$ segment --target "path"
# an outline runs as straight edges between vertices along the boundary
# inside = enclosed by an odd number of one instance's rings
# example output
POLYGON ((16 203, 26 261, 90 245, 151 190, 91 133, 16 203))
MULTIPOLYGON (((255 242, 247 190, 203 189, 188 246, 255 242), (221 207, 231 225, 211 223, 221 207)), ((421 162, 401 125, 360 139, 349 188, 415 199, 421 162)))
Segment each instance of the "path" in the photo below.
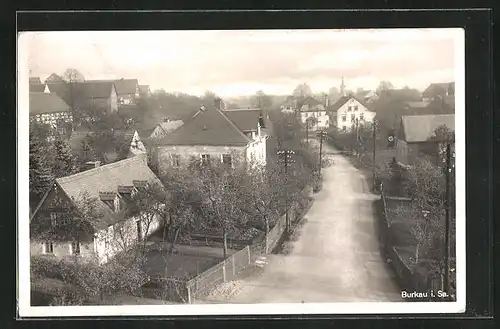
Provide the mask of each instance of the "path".
MULTIPOLYGON (((306 216, 307 222, 302 229, 299 239, 295 242, 291 253, 287 255, 268 255, 268 264, 263 274, 242 279, 240 291, 230 298, 229 303, 318 302, 383 301, 401 301, 400 294, 394 276, 379 254, 379 245, 375 229, 372 203, 376 196, 371 193, 363 176, 347 159, 339 155, 334 155, 335 164, 323 170, 324 180, 323 189, 315 195, 315 202, 306 216)), ((339 153, 325 143, 322 148, 325 154, 339 153)))

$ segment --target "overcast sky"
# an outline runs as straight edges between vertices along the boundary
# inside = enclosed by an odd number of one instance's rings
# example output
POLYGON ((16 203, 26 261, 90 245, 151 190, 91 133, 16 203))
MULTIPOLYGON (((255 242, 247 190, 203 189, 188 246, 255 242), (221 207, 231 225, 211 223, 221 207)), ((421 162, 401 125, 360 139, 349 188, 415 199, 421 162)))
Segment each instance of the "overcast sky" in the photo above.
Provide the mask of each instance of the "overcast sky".
POLYGON ((353 90, 357 88, 375 89, 381 80, 390 80, 395 87, 409 86, 423 90, 430 82, 448 82, 454 80, 454 41, 459 30, 448 29, 436 30, 344 30, 204 31, 193 31, 41 32, 23 33, 28 48, 31 76, 38 76, 43 80, 53 72, 60 74, 67 68, 76 68, 88 79, 138 78, 140 84, 149 84, 152 90, 162 88, 168 91, 175 91, 197 94, 210 90, 222 96, 250 95, 260 90, 270 94, 290 94, 299 83, 308 83, 314 92, 327 91, 331 87, 339 87, 342 74, 347 88, 353 90))

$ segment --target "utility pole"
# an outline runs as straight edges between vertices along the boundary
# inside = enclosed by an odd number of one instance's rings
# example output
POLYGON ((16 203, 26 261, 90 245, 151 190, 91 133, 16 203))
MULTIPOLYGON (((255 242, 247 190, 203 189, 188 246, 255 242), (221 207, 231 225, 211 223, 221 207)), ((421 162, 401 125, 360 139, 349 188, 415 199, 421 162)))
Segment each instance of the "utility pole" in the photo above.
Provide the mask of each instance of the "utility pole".
POLYGON ((320 142, 319 159, 319 173, 321 173, 322 165, 322 147, 323 141, 327 133, 323 130, 318 130, 317 133, 318 138, 319 136, 320 142))
POLYGON ((373 174, 372 172, 373 178, 373 190, 375 194, 376 188, 376 128, 377 124, 375 120, 374 119, 372 126, 373 130, 372 134, 373 144, 373 174))
POLYGON ((445 193, 446 200, 445 201, 445 267, 444 284, 444 288, 445 292, 449 293, 450 289, 449 284, 450 260, 450 220, 451 211, 450 182, 450 177, 452 169, 451 162, 451 146, 449 142, 446 145, 446 158, 445 193))
POLYGON ((291 163, 293 163, 293 159, 294 151, 292 150, 281 150, 277 152, 278 155, 283 157, 282 162, 284 166, 285 184, 284 188, 285 204, 285 231, 287 234, 289 233, 290 225, 288 206, 288 168, 291 163))

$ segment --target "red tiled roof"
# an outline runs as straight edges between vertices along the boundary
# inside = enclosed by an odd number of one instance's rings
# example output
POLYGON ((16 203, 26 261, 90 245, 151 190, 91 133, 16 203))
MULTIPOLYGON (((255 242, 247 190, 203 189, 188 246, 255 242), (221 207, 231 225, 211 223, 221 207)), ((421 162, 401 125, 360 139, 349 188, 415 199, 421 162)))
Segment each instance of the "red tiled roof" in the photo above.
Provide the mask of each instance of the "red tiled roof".
POLYGON ((164 137, 160 140, 158 145, 194 145, 243 146, 247 144, 250 140, 223 112, 212 106, 199 111, 192 117, 185 122, 184 125, 164 137))

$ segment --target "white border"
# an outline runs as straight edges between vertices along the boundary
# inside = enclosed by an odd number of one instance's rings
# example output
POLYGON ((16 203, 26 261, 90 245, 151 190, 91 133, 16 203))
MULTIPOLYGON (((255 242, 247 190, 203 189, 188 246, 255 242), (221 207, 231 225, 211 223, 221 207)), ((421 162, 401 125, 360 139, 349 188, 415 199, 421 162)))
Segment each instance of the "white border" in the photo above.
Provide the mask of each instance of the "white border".
MULTIPOLYGON (((466 271, 465 204, 465 39, 464 29, 454 28, 452 29, 402 29, 370 30, 358 34, 361 38, 379 38, 383 35, 392 39, 401 37, 408 38, 408 32, 416 32, 414 36, 430 38, 452 37, 455 41, 455 98, 456 172, 456 245, 457 302, 425 302, 407 303, 403 302, 387 303, 382 302, 350 303, 307 303, 301 304, 285 303, 263 304, 210 304, 174 305, 86 306, 30 307, 29 228, 29 214, 28 201, 29 189, 29 165, 28 161, 29 147, 29 112, 28 63, 29 49, 26 44, 31 33, 18 34, 18 87, 17 91, 18 101, 17 119, 18 123, 18 232, 18 295, 19 317, 40 317, 63 316, 73 317, 92 316, 170 316, 185 315, 189 316, 206 315, 237 315, 338 314, 382 314, 461 313, 465 312, 466 271)), ((351 39, 356 34, 348 33, 351 39)), ((346 38, 342 34, 338 38, 346 38)))

